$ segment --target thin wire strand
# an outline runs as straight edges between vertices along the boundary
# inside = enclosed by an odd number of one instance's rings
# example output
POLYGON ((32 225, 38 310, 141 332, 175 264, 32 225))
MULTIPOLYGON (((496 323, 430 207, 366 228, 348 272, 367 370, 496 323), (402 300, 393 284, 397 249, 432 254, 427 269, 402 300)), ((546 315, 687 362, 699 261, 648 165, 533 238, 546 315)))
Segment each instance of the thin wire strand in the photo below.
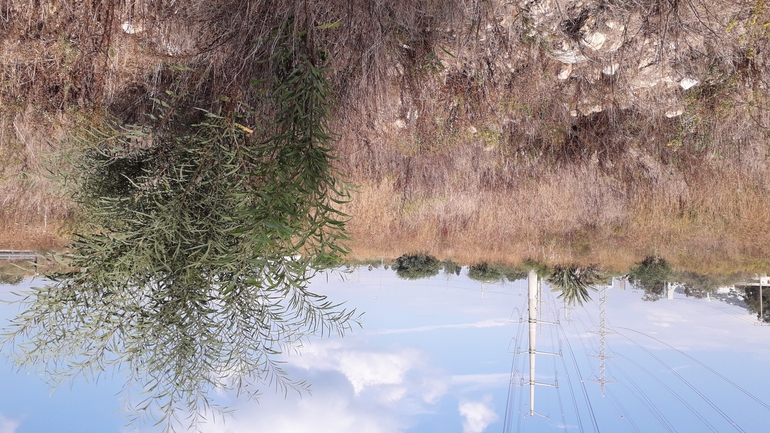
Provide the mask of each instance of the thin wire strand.
POLYGON ((616 331, 620 335, 627 339, 644 351, 650 356, 656 360, 679 379, 694 392, 699 395, 702 399, 718 413, 735 429, 740 432, 745 433, 743 429, 712 401, 704 394, 683 377, 679 373, 650 351, 626 335, 616 331))
POLYGON ((686 353, 654 337, 639 331, 637 331, 629 328, 619 327, 615 329, 622 329, 628 331, 634 332, 654 340, 667 347, 676 351, 709 371, 749 397, 770 411, 770 406, 754 395, 734 382, 712 368, 686 353))

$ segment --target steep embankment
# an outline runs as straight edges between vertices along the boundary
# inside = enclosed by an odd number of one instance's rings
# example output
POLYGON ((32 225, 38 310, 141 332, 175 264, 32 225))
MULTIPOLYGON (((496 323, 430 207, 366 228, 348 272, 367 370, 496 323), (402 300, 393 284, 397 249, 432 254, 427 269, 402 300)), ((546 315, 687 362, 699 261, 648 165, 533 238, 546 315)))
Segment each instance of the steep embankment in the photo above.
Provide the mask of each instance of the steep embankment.
POLYGON ((46 178, 44 166, 69 151, 66 143, 46 144, 50 139, 66 137, 69 130, 111 116, 130 123, 147 121, 167 94, 195 94, 197 102, 212 106, 223 97, 259 106, 259 84, 276 71, 267 64, 278 27, 289 27, 323 52, 337 95, 334 129, 340 133, 337 152, 341 168, 360 189, 348 206, 354 253, 360 256, 396 256, 405 251, 425 251, 463 261, 492 260, 514 261, 527 256, 550 260, 602 261, 622 266, 652 251, 701 268, 763 263, 770 245, 767 173, 768 83, 768 13, 763 2, 720 1, 560 2, 551 1, 491 2, 255 2, 239 1, 197 2, 184 9, 162 2, 93 1, 75 5, 51 0, 36 7, 14 0, 4 3, 1 37, 0 152, 4 161, 0 189, 3 247, 56 245, 53 229, 77 216, 64 194, 46 178))

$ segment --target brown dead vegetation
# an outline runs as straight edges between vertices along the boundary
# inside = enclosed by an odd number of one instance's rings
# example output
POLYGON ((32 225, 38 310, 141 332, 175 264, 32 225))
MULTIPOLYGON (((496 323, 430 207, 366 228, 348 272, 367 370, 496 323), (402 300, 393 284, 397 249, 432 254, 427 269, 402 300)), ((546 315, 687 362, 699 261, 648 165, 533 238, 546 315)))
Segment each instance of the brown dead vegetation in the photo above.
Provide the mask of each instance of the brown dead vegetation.
POLYGON ((770 123, 768 13, 763 2, 605 2, 602 9, 560 9, 556 27, 536 20, 535 9, 549 2, 373 1, 194 1, 182 8, 176 2, 97 0, 83 2, 0 0, 0 226, 0 248, 55 248, 68 230, 53 231, 77 215, 60 186, 47 177, 66 141, 58 141, 72 129, 110 115, 128 123, 144 123, 166 91, 194 96, 195 104, 205 107, 222 96, 250 105, 260 104, 259 82, 276 71, 269 61, 276 27, 290 26, 328 54, 328 73, 338 93, 334 129, 340 133, 337 151, 342 169, 359 188, 348 210, 354 256, 395 258, 405 252, 427 252, 466 263, 483 261, 514 262, 526 257, 554 261, 599 262, 622 269, 652 252, 697 269, 760 268, 767 265, 770 215, 767 154, 770 123), (613 52, 586 48, 585 37, 600 29, 611 36, 618 26, 622 22, 622 46, 613 52), (562 39, 576 45, 589 60, 568 65, 557 59, 562 39), (697 78, 700 84, 685 90, 675 82, 649 85, 673 74, 697 78), (637 64, 649 56, 650 69, 637 64))

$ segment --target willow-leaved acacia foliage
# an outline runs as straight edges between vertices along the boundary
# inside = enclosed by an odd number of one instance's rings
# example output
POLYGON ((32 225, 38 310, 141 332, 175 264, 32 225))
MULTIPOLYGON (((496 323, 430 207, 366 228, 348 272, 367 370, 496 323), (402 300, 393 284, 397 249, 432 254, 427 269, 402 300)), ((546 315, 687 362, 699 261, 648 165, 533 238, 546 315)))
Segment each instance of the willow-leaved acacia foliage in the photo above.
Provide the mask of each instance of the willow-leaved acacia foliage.
POLYGON ((308 55, 286 49, 278 57, 274 82, 264 86, 272 116, 255 116, 253 110, 225 98, 220 111, 176 110, 166 101, 167 115, 149 127, 108 124, 84 131, 76 137, 84 151, 77 165, 76 197, 87 223, 75 237, 65 263, 72 271, 51 275, 52 283, 26 295, 23 312, 11 324, 6 335, 20 364, 42 366, 55 381, 99 374, 112 366, 122 368, 128 376, 127 391, 140 390, 141 398, 131 397, 129 403, 135 414, 151 415, 171 428, 188 417, 192 427, 210 407, 207 393, 221 386, 254 395, 258 386, 267 383, 284 390, 306 386, 288 378, 275 358, 308 335, 344 331, 358 318, 351 312, 308 290, 308 280, 319 270, 339 261, 346 251, 345 215, 336 209, 350 197, 333 164, 332 147, 334 135, 328 128, 331 94, 324 72, 308 55))

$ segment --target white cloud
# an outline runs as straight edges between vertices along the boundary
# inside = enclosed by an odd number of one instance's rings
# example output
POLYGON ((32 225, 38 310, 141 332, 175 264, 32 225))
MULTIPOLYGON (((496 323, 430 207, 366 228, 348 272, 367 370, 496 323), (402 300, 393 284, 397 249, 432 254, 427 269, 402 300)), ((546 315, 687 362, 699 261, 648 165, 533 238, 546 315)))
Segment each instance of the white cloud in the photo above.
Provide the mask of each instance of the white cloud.
MULTIPOLYGON (((314 387, 312 395, 299 396, 293 395, 287 397, 272 395, 263 395, 259 403, 249 402, 238 407, 233 417, 227 419, 224 423, 220 421, 202 426, 201 430, 205 433, 255 433, 267 431, 274 433, 296 433, 303 432, 326 433, 401 433, 408 427, 396 409, 369 401, 362 401, 351 396, 350 392, 339 386, 339 382, 331 381, 314 387)), ((344 380, 340 375, 338 381, 344 380)))
POLYGON ((448 381, 438 377, 427 377, 423 378, 421 386, 422 394, 421 396, 423 401, 428 404, 433 404, 437 402, 439 398, 446 394, 448 387, 448 381))
POLYGON ((493 373, 491 374, 474 374, 456 375, 452 376, 452 383, 456 385, 461 385, 470 386, 474 389, 501 386, 508 386, 510 379, 510 373, 493 373))
POLYGON ((498 320, 485 320, 477 322, 458 324, 424 326, 420 327, 396 329, 388 329, 371 332, 371 334, 383 335, 407 333, 426 332, 442 329, 455 329, 478 328, 482 328, 499 327, 507 325, 508 321, 498 320))
POLYGON ((206 433, 247 433, 265 431, 273 433, 294 433, 310 431, 317 433, 400 433, 406 431, 418 417, 432 412, 430 407, 449 391, 453 381, 430 365, 423 352, 414 348, 376 349, 358 349, 367 345, 359 338, 313 341, 302 349, 301 354, 288 356, 286 370, 295 378, 307 375, 312 386, 310 393, 299 396, 291 394, 286 398, 267 391, 259 397, 259 404, 241 402, 229 406, 236 411, 225 423, 212 423, 201 429, 206 433))
POLYGON ((375 433, 391 431, 396 431, 393 425, 380 424, 383 419, 373 414, 358 411, 350 407, 350 402, 344 398, 331 398, 319 399, 305 398, 297 405, 296 416, 282 416, 264 425, 271 425, 270 430, 274 432, 301 432, 308 431, 319 432, 370 432, 375 433))
POLYGON ((408 353, 392 353, 358 352, 347 351, 338 354, 339 369, 348 379, 352 384, 357 395, 367 387, 375 385, 396 385, 402 383, 406 373, 412 366, 415 359, 408 353))
POLYGON ((481 433, 492 423, 498 419, 497 415, 491 408, 491 397, 487 397, 481 401, 461 401, 458 408, 460 415, 464 418, 463 425, 463 433, 481 433))
POLYGON ((401 349, 394 352, 353 350, 345 348, 340 341, 330 341, 309 345, 301 356, 290 358, 290 364, 307 369, 322 369, 339 371, 347 378, 353 387, 357 396, 366 388, 381 385, 399 385, 403 383, 406 373, 418 363, 419 353, 413 349, 401 349))
POLYGON ((19 425, 19 422, 5 417, 0 413, 0 433, 15 433, 15 432, 19 425))
POLYGON ((404 386, 386 386, 381 389, 378 397, 380 402, 386 404, 396 402, 402 399, 406 396, 408 392, 408 388, 404 386))

